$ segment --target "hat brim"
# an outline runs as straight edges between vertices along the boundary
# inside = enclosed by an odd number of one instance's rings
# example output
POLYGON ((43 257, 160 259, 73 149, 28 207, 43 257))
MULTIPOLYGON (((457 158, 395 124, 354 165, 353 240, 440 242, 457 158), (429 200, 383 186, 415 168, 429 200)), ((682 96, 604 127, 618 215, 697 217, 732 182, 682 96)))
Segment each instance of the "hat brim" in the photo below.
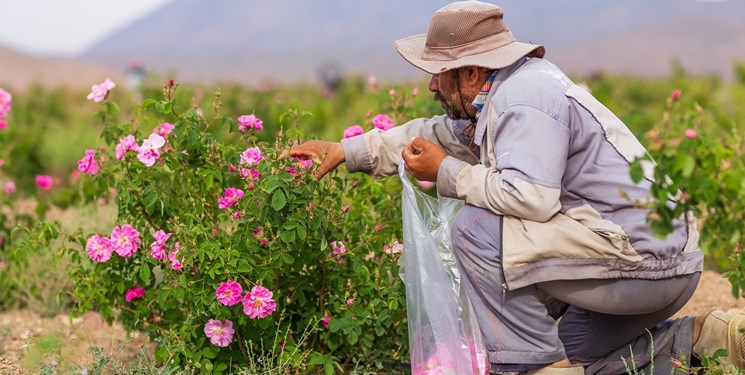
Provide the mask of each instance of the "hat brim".
POLYGON ((395 46, 400 55, 411 64, 424 71, 431 74, 438 74, 448 70, 455 69, 466 66, 476 66, 494 69, 500 69, 511 65, 523 57, 530 55, 538 57, 543 57, 545 53, 545 49, 542 45, 522 43, 515 41, 492 50, 462 57, 454 60, 425 60, 422 57, 426 41, 426 34, 420 34, 395 41, 395 46))

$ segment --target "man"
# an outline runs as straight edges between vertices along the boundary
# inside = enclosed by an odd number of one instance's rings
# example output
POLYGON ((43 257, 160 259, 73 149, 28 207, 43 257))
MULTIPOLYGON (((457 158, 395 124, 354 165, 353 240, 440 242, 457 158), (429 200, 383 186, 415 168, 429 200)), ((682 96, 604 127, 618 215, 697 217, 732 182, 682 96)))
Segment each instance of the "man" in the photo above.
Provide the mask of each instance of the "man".
POLYGON ((319 178, 346 161, 348 169, 382 177, 394 174, 401 159, 409 173, 420 180, 436 181, 439 194, 465 200, 466 206, 459 211, 453 225, 452 245, 485 342, 492 370, 497 373, 562 374, 614 374, 626 372, 622 358, 635 368, 670 374, 675 360, 684 361, 704 357, 723 347, 730 351, 728 359, 743 369, 744 318, 719 311, 666 321, 689 300, 698 283, 704 260, 698 248, 695 221, 692 217, 679 218, 665 241, 654 237, 646 223, 647 210, 634 205, 634 201, 649 199, 650 181, 634 184, 629 176, 629 162, 647 152, 618 118, 546 59, 543 46, 517 42, 503 21, 503 11, 494 5, 473 0, 448 4, 433 15, 427 34, 397 40, 397 51, 414 66, 432 74, 429 87, 448 115, 414 120, 386 132, 374 131, 336 143, 313 140, 291 148, 290 156, 322 159, 319 178))

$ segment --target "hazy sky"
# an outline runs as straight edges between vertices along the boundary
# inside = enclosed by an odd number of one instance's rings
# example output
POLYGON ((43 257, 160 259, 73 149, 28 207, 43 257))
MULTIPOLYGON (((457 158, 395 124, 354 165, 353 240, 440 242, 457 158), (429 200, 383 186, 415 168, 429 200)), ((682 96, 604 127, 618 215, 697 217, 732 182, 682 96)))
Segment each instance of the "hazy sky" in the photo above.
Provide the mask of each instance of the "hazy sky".
POLYGON ((134 20, 161 6, 175 0, 0 0, 0 45, 31 54, 43 56, 72 56, 83 51, 102 38, 134 20))

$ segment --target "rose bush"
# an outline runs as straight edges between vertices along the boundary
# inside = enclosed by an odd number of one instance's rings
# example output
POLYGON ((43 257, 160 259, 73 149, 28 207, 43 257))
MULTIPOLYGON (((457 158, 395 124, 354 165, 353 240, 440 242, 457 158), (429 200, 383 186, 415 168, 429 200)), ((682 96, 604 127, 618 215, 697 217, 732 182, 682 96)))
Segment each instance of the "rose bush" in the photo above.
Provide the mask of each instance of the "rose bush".
MULTIPOLYGON (((221 115, 219 102, 214 104, 215 115, 207 120, 191 106, 183 108, 173 99, 177 85, 164 85, 164 99, 146 98, 128 123, 116 122, 118 107, 99 90, 90 96, 104 107, 97 115, 104 126, 102 136, 106 145, 96 149, 80 150, 81 191, 94 191, 87 199, 114 198, 118 209, 117 226, 104 233, 76 233, 64 252, 72 261, 70 275, 75 285, 72 293, 79 313, 94 309, 110 321, 118 320, 130 330, 146 330, 158 343, 157 358, 172 365, 190 365, 208 372, 227 372, 252 360, 248 357, 262 354, 262 341, 280 332, 284 353, 296 353, 295 346, 310 354, 304 365, 321 365, 329 372, 343 364, 364 362, 369 366, 380 366, 383 360, 399 360, 408 356, 403 290, 398 275, 397 254, 384 250, 399 244, 401 227, 398 215, 399 187, 395 180, 375 181, 362 175, 356 180, 334 176, 317 182, 312 176, 316 167, 311 160, 296 160, 282 156, 299 136, 304 113, 290 111, 272 125, 253 114, 232 118, 221 115), (219 141, 210 131, 223 126, 233 138, 228 142, 219 141), (274 143, 257 141, 257 132, 278 132, 274 143), (307 329, 313 331, 303 342, 299 339, 307 329)), ((303 358, 286 358, 300 367, 303 358)))
POLYGON ((645 138, 649 155, 636 161, 631 168, 632 178, 637 182, 644 178, 643 163, 652 160, 656 163, 653 172, 652 201, 637 203, 651 208, 648 220, 656 236, 664 236, 672 231, 673 220, 690 211, 698 222, 701 248, 720 269, 729 270, 726 274, 733 286, 732 292, 737 298, 745 288, 745 255, 741 251, 745 245, 745 234, 742 229, 745 218, 745 144, 741 133, 735 124, 720 122, 697 102, 681 103, 684 96, 680 90, 675 90, 668 99, 666 111, 660 124, 647 132, 645 138))

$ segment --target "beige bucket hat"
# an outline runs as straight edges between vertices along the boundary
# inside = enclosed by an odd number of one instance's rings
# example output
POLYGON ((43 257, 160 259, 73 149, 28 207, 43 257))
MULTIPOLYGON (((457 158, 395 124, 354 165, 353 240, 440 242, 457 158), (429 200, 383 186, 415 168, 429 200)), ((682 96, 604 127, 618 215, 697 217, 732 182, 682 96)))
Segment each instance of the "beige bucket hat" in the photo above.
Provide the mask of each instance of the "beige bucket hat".
POLYGON ((503 10, 494 4, 471 0, 451 3, 440 9, 432 16, 427 34, 419 34, 395 41, 396 49, 404 59, 423 71, 434 74, 465 66, 477 66, 495 69, 500 69, 512 64, 524 56, 541 57, 545 56, 545 48, 541 45, 522 43, 517 41, 503 20, 503 10))

